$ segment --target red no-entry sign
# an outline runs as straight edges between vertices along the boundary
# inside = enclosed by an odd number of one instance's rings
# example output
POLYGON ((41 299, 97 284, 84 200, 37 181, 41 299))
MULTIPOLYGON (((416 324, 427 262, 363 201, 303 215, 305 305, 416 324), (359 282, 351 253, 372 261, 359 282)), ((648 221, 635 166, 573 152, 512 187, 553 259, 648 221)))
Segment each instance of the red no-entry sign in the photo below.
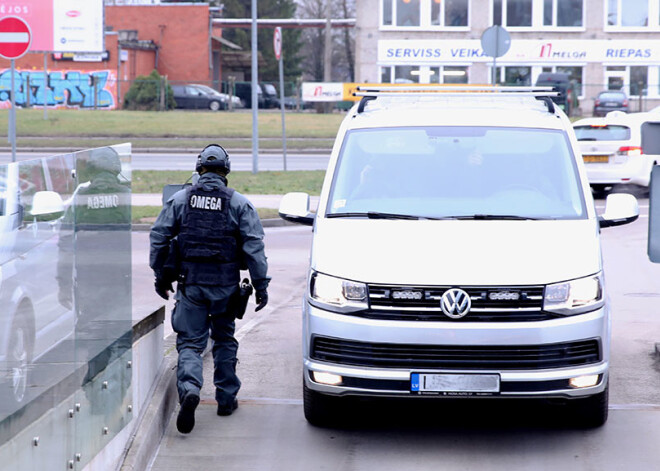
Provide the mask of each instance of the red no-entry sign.
POLYGON ((20 58, 29 50, 32 39, 32 35, 29 25, 21 18, 13 16, 7 16, 0 19, 0 57, 11 60, 20 58))

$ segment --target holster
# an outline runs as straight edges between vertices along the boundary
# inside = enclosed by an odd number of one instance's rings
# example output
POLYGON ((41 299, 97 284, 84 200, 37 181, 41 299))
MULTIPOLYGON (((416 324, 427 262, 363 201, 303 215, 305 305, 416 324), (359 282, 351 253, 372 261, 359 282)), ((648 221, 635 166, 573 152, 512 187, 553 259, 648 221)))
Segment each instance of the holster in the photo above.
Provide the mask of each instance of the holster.
POLYGON ((242 319, 246 311, 249 299, 253 292, 253 287, 248 279, 246 278, 239 284, 239 288, 230 298, 226 310, 227 315, 232 315, 238 319, 242 319))

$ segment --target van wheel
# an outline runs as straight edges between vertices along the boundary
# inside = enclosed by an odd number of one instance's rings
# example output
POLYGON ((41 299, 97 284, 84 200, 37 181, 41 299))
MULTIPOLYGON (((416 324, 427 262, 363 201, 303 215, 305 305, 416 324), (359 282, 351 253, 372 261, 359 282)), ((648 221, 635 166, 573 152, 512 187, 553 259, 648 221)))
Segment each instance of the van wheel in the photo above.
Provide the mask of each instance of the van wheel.
POLYGON ((20 310, 18 315, 11 327, 9 343, 8 358, 9 385, 11 393, 10 399, 14 404, 18 404, 22 403, 26 396, 28 382, 29 366, 31 359, 31 339, 30 330, 27 322, 20 310))
POLYGON ((212 111, 218 111, 220 108, 221 107, 220 102, 216 101, 211 101, 209 104, 209 109, 212 111))
POLYGON ((337 413, 339 412, 338 403, 338 398, 322 394, 311 389, 306 386, 303 380, 303 396, 304 414, 307 421, 311 424, 315 426, 321 427, 333 425, 337 423, 337 413))
POLYGON ((571 415, 574 419, 576 425, 580 427, 591 428, 599 427, 605 424, 608 418, 609 394, 609 383, 601 393, 582 399, 575 399, 568 404, 571 415))

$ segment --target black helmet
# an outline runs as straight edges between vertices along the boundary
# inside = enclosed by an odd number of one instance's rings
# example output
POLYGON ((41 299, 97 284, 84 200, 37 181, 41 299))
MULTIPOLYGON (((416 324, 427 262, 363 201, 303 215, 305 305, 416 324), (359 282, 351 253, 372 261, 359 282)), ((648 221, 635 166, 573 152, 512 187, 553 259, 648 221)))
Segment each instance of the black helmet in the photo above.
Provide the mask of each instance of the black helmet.
POLYGON ((228 175, 230 171, 230 163, 229 156, 223 147, 217 144, 211 144, 206 146, 198 156, 196 167, 196 171, 200 172, 203 167, 210 170, 215 170, 219 169, 222 170, 228 175))
POLYGON ((87 165, 90 170, 94 172, 100 172, 102 171, 109 172, 116 176, 121 172, 121 162, 118 153, 111 147, 95 148, 91 152, 87 165))

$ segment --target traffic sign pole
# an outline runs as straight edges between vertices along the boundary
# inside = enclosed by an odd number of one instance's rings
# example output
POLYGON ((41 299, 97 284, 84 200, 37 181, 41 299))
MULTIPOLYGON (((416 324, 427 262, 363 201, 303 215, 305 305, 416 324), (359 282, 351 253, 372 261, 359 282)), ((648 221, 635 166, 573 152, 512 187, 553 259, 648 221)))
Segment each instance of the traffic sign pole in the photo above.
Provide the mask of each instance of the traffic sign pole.
POLYGON ((286 138, 285 116, 284 93, 283 65, 282 50, 282 34, 281 27, 276 27, 274 31, 273 43, 275 56, 278 60, 280 91, 281 118, 282 124, 283 166, 283 170, 287 171, 287 161, 286 138))
POLYGON ((15 89, 15 60, 11 59, 11 106, 9 118, 9 126, 10 134, 9 139, 11 144, 12 152, 12 162, 16 162, 16 116, 15 89))
POLYGON ((9 117, 9 141, 12 147, 12 162, 16 162, 16 109, 15 94, 16 90, 15 83, 15 60, 23 56, 29 50, 32 39, 31 29, 24 19, 14 16, 6 16, 0 19, 0 57, 10 60, 11 64, 11 88, 10 92, 11 106, 9 117))

